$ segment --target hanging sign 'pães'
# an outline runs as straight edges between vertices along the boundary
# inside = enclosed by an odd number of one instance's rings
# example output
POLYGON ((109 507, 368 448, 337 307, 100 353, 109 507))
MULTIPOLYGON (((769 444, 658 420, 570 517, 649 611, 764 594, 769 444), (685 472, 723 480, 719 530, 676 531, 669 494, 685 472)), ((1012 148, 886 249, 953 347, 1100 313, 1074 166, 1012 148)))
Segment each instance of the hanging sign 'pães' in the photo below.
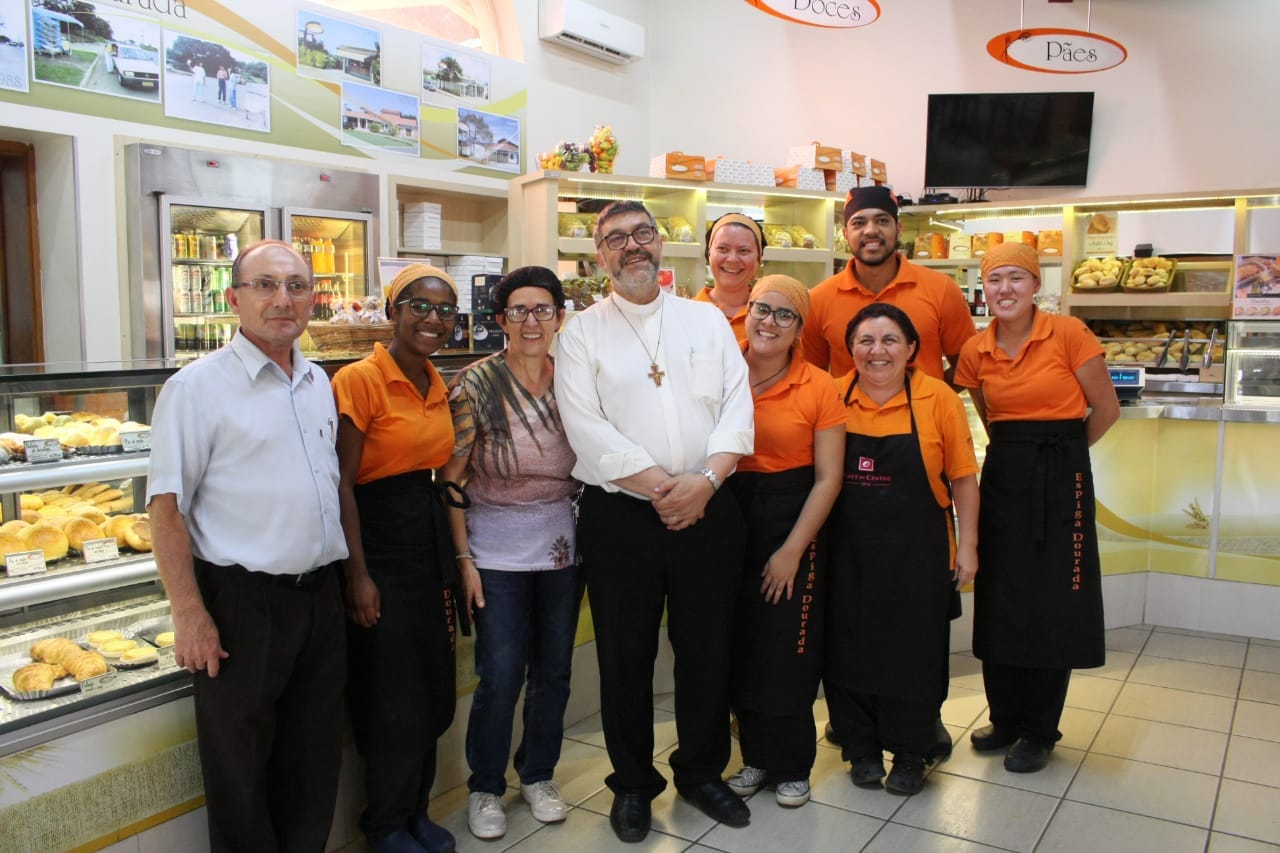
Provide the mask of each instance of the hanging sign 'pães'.
POLYGON ((880 17, 880 7, 877 0, 746 0, 755 8, 788 21, 817 27, 842 29, 862 27, 875 22, 880 17))
POLYGON ((987 51, 994 58, 1013 67, 1037 72, 1071 74, 1090 73, 1110 69, 1124 62, 1128 52, 1122 44, 1108 37, 1072 29, 1034 28, 1003 33, 988 41, 987 51))

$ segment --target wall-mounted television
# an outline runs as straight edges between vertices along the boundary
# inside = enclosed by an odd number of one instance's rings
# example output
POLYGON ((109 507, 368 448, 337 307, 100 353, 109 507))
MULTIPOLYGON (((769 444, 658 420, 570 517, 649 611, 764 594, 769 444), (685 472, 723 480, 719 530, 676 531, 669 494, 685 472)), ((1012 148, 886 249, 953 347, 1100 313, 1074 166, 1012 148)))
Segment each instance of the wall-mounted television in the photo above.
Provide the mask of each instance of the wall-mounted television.
POLYGON ((924 185, 929 188, 1076 187, 1086 186, 1091 134, 1094 92, 1036 92, 1028 93, 934 94, 929 95, 924 185))

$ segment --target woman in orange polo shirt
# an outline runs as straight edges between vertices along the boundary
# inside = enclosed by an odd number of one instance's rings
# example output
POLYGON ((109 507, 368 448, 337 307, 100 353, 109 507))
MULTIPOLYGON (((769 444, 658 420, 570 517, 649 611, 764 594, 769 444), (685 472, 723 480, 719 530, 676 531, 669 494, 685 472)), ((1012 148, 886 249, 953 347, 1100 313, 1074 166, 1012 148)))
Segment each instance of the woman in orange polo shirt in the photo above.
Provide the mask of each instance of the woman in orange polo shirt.
POLYGON ((747 336, 746 326, 748 302, 753 284, 762 262, 763 236, 761 228, 755 221, 740 213, 733 212, 723 215, 713 222, 708 237, 705 254, 714 283, 714 287, 705 287, 695 296, 695 300, 714 303, 725 316, 739 341, 745 340, 747 336))
POLYGON ((1105 661, 1100 562, 1095 529, 1095 508, 1089 449, 1119 417, 1119 406, 1099 342, 1079 319, 1038 312, 1033 299, 1041 287, 1036 250, 1019 243, 1002 243, 982 258, 981 271, 992 321, 985 331, 964 344, 954 381, 969 390, 990 436, 981 482, 980 548, 983 573, 975 585, 974 652, 982 661, 991 724, 971 733, 971 743, 979 751, 1009 749, 1003 764, 1010 772, 1034 772, 1044 767, 1060 734, 1058 727, 1072 669, 1101 666, 1105 661))
POLYGON ((962 401, 944 382, 910 366, 919 351, 919 335, 907 314, 892 304, 874 301, 860 310, 848 325, 845 338, 856 369, 837 383, 846 406, 847 422, 843 490, 832 516, 832 564, 826 668, 823 679, 832 724, 855 785, 878 787, 885 776, 882 751, 893 753, 893 767, 883 787, 896 794, 913 794, 922 789, 926 757, 937 740, 935 723, 947 682, 952 591, 970 582, 977 570, 978 469, 962 401), (959 543, 953 540, 952 501, 959 525, 959 543))
POLYGON ((740 460, 736 473, 728 481, 748 523, 748 539, 736 619, 732 700, 739 724, 740 744, 745 766, 727 781, 738 796, 749 796, 766 784, 773 788, 780 806, 800 806, 809 800, 809 775, 817 753, 812 708, 821 672, 823 615, 827 551, 823 526, 840 487, 844 415, 830 377, 799 356, 799 334, 809 303, 808 288, 790 276, 772 275, 763 277, 750 292, 743 345, 755 406, 755 453, 740 460))
POLYGON ((427 818, 426 808, 435 773, 436 742, 453 720, 455 692, 454 636, 456 608, 449 585, 456 577, 446 511, 433 484, 432 470, 448 462, 455 441, 445 384, 428 358, 452 336, 457 310, 457 287, 445 271, 417 263, 406 266, 390 284, 386 312, 395 329, 390 345, 376 344, 373 355, 339 370, 332 381, 339 417, 337 442, 342 520, 350 555, 344 564, 348 625, 348 700, 357 747, 365 759, 367 806, 359 822, 372 849, 380 851, 453 851, 453 835, 427 818))

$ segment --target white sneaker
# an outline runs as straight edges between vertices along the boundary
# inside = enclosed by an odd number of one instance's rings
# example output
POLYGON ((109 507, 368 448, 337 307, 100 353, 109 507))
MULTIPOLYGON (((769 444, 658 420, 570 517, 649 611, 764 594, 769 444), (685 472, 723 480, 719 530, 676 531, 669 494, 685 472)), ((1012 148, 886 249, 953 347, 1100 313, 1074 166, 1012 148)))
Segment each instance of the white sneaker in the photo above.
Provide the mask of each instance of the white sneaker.
POLYGON ((762 769, 745 766, 725 782, 733 793, 740 797, 748 797, 754 794, 764 785, 766 778, 766 772, 762 769))
POLYGON ((556 785, 550 780, 544 780, 527 785, 521 784, 521 790, 522 796, 529 805, 535 818, 542 823, 553 823, 565 820, 567 813, 567 807, 556 785))
POLYGON ((506 831, 506 822, 505 809, 499 797, 488 792, 473 792, 469 794, 467 815, 469 831, 476 837, 482 839, 502 838, 506 831))
POLYGON ((810 800, 810 787, 807 780, 791 781, 778 783, 775 788, 777 805, 787 807, 795 807, 802 806, 810 800))

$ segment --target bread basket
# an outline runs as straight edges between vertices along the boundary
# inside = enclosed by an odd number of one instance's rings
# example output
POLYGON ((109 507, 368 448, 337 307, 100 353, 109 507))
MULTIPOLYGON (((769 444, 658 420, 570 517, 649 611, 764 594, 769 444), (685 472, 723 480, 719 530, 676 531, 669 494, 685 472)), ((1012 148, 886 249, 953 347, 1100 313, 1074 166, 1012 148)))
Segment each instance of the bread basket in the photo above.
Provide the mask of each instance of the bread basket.
POLYGON ((308 323, 307 331, 319 352, 364 352, 371 351, 375 342, 390 343, 394 333, 394 324, 388 323, 369 324, 317 323, 308 323))

